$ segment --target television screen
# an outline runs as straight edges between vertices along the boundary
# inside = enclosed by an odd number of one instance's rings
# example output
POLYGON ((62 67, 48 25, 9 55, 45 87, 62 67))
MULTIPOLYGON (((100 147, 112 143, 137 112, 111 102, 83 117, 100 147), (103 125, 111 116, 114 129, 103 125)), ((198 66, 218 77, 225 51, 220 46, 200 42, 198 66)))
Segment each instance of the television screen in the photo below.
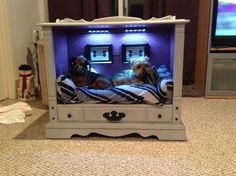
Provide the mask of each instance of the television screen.
POLYGON ((218 36, 236 36, 236 0, 218 0, 217 14, 216 25, 215 35, 218 36))
POLYGON ((212 47, 236 47, 236 0, 214 0, 213 9, 212 31, 212 47))

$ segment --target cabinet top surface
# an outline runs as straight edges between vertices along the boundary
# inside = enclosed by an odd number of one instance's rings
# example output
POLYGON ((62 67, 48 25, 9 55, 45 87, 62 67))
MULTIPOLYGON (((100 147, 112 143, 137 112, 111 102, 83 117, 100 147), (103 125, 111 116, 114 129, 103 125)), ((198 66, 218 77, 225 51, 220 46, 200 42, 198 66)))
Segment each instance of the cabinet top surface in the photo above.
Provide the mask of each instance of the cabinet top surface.
POLYGON ((37 25, 45 27, 56 26, 81 26, 95 26, 106 25, 110 26, 115 25, 140 25, 163 24, 185 24, 190 22, 190 20, 182 19, 175 19, 175 16, 168 16, 161 18, 157 18, 153 17, 147 20, 144 20, 140 18, 132 17, 121 17, 117 16, 119 17, 111 17, 99 18, 92 21, 87 21, 82 19, 80 20, 75 20, 67 18, 66 18, 62 20, 57 19, 56 22, 52 22, 40 23, 37 25))

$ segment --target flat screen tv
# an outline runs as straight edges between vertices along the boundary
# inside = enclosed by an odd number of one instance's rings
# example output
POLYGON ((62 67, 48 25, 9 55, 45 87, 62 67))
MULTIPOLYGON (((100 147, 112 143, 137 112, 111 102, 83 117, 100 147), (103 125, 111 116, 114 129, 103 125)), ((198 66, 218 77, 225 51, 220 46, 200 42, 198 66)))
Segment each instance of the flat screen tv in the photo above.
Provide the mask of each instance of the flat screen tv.
POLYGON ((213 8, 213 12, 212 31, 212 47, 236 47, 236 0, 214 0, 213 8))

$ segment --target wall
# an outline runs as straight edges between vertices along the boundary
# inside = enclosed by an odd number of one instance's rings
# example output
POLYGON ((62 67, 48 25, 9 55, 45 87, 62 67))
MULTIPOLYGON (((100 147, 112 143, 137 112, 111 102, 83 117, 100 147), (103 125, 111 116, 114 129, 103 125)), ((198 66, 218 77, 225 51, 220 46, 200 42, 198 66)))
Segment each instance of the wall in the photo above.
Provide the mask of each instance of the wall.
POLYGON ((1 27, 0 33, 1 39, 1 51, 0 55, 1 61, 1 65, 4 65, 0 72, 6 73, 8 74, 1 74, 0 78, 2 82, 2 85, 4 85, 5 93, 4 97, 15 98, 16 96, 16 86, 15 82, 18 77, 17 71, 20 64, 27 64, 27 47, 32 47, 31 40, 32 42, 32 30, 36 28, 36 24, 40 21, 40 10, 40 5, 42 5, 41 0, 1 0, 0 4, 1 8, 0 7, 1 13, 1 23, 0 21, 1 27))
POLYGON ((36 24, 40 21, 39 10, 39 5, 38 1, 26 0, 9 0, 9 11, 10 21, 13 43, 13 47, 15 59, 15 63, 16 67, 17 67, 22 64, 26 64, 27 62, 27 47, 32 47, 31 40, 32 42, 32 30, 37 28, 36 24))

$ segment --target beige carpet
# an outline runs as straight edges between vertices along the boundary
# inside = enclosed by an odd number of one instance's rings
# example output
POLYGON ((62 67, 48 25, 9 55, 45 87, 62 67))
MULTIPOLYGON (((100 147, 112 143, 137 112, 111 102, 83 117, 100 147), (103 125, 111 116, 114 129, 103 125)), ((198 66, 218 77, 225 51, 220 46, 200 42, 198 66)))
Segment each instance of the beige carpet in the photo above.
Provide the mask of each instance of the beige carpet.
POLYGON ((48 140, 44 138, 44 127, 48 120, 47 111, 36 104, 33 109, 33 115, 27 117, 25 123, 6 125, 0 124, 0 175, 6 176, 31 175, 77 175, 82 176, 101 175, 122 176, 124 175, 147 176, 151 175, 156 176, 175 175, 183 176, 188 175, 193 176, 197 175, 202 176, 219 175, 236 176, 236 100, 218 100, 198 98, 183 98, 182 118, 186 126, 187 138, 186 142, 176 142, 159 141, 154 138, 143 138, 136 136, 131 136, 119 138, 111 138, 94 135, 96 136, 74 138, 69 140, 48 140))

